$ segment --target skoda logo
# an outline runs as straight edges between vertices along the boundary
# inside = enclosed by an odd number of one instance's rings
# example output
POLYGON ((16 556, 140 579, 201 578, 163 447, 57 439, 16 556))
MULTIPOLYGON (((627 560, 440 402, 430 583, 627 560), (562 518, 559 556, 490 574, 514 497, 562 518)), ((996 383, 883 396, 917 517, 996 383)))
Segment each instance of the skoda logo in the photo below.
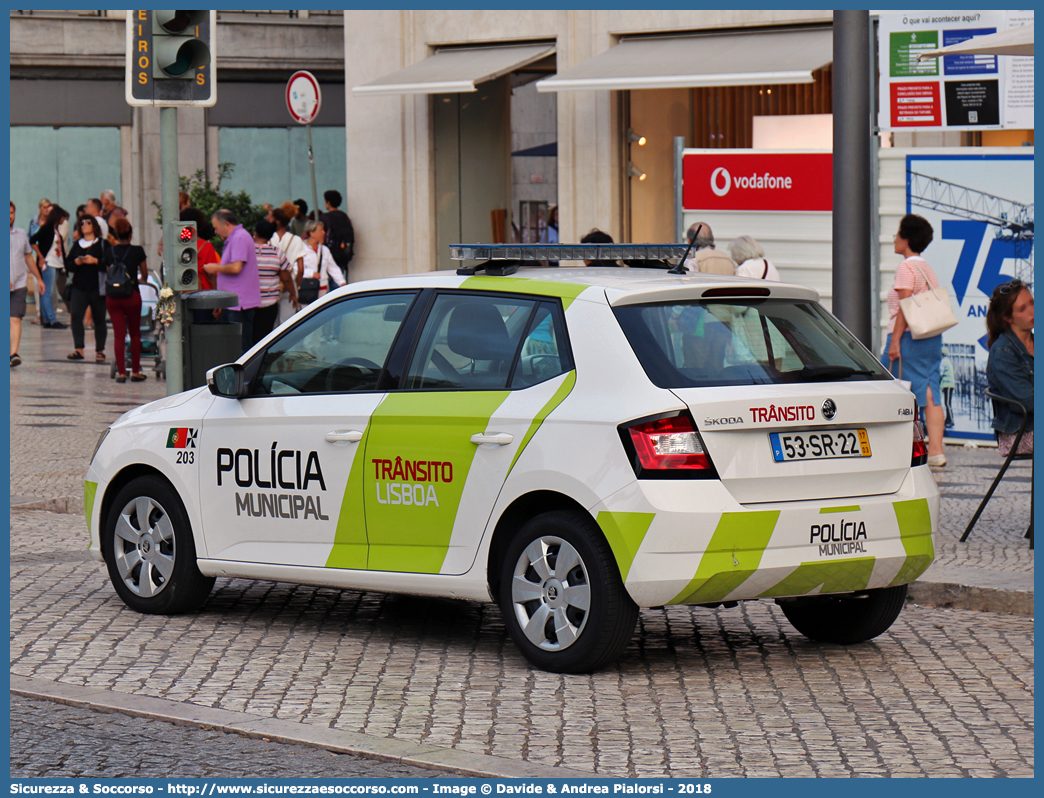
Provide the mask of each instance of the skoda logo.
POLYGON ((710 180, 711 189, 716 196, 721 197, 725 196, 729 191, 731 187, 731 176, 727 169, 723 167, 718 167, 712 172, 710 180), (723 181, 723 185, 719 186, 718 182, 719 174, 723 181))
POLYGON ((822 405, 822 410, 824 417, 828 420, 833 419, 836 413, 836 405, 834 401, 828 398, 822 405))
POLYGON ((554 601, 557 597, 558 592, 555 586, 550 586, 548 589, 548 596, 550 600, 554 601))

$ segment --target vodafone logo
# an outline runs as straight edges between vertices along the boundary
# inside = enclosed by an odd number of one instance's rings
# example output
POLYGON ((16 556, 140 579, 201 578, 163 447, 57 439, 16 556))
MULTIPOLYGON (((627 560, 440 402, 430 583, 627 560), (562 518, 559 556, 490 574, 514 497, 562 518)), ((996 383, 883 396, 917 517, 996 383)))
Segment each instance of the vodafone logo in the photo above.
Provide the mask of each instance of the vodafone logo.
POLYGON ((727 169, 723 167, 718 167, 712 172, 710 180, 711 189, 715 195, 721 197, 726 195, 729 191, 731 187, 731 176, 727 169), (719 188, 718 181, 719 176, 723 176, 724 185, 719 188))
POLYGON ((832 174, 832 152, 769 152, 709 149, 686 151, 683 157, 682 199, 685 210, 830 211, 833 203, 832 174))
POLYGON ((733 180, 728 170, 723 167, 718 167, 711 172, 710 183, 711 189, 716 196, 723 197, 729 192, 733 184, 739 189, 792 189, 792 178, 788 176, 781 176, 773 175, 768 172, 759 175, 755 173, 748 176, 741 176, 733 180), (719 177, 723 183, 719 186, 719 177))

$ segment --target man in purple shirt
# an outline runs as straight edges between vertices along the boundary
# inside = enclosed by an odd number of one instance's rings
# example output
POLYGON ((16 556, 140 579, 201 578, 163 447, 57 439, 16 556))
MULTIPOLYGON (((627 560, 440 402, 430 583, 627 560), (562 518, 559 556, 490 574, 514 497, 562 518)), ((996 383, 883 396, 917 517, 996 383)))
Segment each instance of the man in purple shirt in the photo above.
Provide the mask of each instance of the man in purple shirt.
POLYGON ((239 224, 234 212, 222 208, 213 215, 212 222, 216 232, 225 242, 220 263, 205 264, 203 268, 209 274, 216 275, 217 289, 237 293, 239 300, 238 305, 223 312, 225 321, 242 324, 242 352, 248 351, 253 341, 253 320, 257 309, 261 304, 260 284, 256 253, 252 236, 239 224))

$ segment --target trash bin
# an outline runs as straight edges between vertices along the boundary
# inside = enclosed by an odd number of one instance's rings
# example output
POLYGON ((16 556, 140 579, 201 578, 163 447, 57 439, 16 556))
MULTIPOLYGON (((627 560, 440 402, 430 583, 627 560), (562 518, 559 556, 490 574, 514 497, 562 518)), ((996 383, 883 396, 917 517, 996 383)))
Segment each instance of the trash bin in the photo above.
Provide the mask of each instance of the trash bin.
POLYGON ((238 295, 233 292, 218 290, 202 290, 185 295, 184 300, 185 313, 183 355, 183 386, 185 390, 202 386, 206 383, 206 372, 211 368, 237 360, 242 353, 242 326, 239 322, 212 321, 197 323, 193 322, 194 310, 211 311, 215 309, 232 307, 238 304, 238 295))

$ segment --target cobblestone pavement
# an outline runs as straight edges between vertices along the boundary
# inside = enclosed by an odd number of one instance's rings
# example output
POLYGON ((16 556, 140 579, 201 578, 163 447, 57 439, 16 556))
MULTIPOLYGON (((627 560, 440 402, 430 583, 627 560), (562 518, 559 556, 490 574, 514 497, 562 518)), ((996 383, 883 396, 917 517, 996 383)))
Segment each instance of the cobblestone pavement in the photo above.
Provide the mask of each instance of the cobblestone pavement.
MULTIPOLYGON (((813 644, 795 633, 772 602, 752 602, 721 610, 678 607, 643 611, 633 644, 616 666, 594 675, 562 676, 531 670, 507 639, 498 610, 491 605, 221 578, 202 612, 174 618, 132 613, 115 596, 102 566, 87 558, 82 515, 22 510, 11 515, 11 672, 20 676, 155 697, 541 764, 559 765, 608 776, 1033 776, 1033 618, 908 606, 890 631, 869 644, 847 648, 813 644)), ((64 362, 68 334, 30 329, 21 352, 27 362, 12 373, 12 494, 34 497, 76 496, 97 434, 122 408, 164 393, 157 382, 116 386, 102 367, 64 362), (42 333, 62 339, 32 349, 42 333), (63 361, 41 357, 55 348, 63 361), (34 422, 69 426, 25 427, 34 422)), ((952 466, 936 474, 945 484, 939 558, 1022 573, 1032 572, 1032 555, 1021 538, 1028 512, 1024 483, 1006 485, 967 545, 954 544, 976 503, 959 497, 983 489, 997 464, 995 453, 950 448, 952 466)))
POLYGON ((433 778, 447 775, 438 771, 324 751, 308 746, 267 742, 233 734, 112 713, 106 713, 21 697, 11 696, 10 778, 59 777, 88 778, 160 778, 164 777, 197 778, 267 777, 326 778, 433 778))
POLYGON ((117 599, 101 565, 86 558, 82 520, 67 513, 12 513, 12 674, 155 697, 467 751, 611 775, 670 776, 1030 776, 1033 772, 1033 618, 908 606, 890 631, 871 643, 847 648, 813 644, 795 633, 772 602, 749 602, 730 610, 675 607, 643 611, 634 643, 615 667, 584 677, 534 672, 512 647, 495 606, 477 603, 386 595, 223 578, 200 613, 173 617, 137 615, 117 599))

